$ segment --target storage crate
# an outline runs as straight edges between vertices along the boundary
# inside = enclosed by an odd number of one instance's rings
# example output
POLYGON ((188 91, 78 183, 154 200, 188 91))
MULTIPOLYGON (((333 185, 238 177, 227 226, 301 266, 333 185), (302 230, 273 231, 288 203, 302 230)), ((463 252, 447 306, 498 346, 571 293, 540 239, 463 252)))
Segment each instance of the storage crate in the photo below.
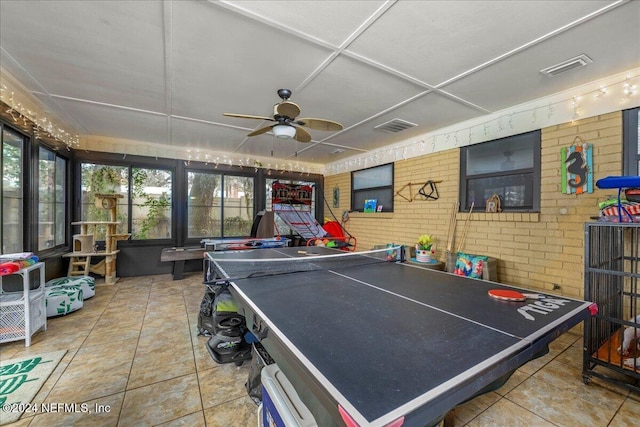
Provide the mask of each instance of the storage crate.
POLYGON ((583 377, 586 384, 594 376, 640 392, 640 368, 633 365, 633 360, 640 357, 637 342, 630 342, 629 355, 622 354, 621 347, 625 330, 629 328, 629 333, 635 336, 640 329, 640 324, 632 320, 640 314, 638 280, 640 276, 640 223, 613 223, 599 222, 585 224, 585 260, 584 283, 585 300, 592 301, 598 305, 598 314, 585 321, 584 336, 583 377))

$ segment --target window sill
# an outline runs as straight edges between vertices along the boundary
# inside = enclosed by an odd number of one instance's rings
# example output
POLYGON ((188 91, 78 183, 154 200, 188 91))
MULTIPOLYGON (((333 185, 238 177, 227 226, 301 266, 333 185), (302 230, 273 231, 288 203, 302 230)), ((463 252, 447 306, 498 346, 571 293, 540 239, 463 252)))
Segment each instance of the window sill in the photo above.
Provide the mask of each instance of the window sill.
MULTIPOLYGON (((525 212, 504 212, 498 213, 472 212, 470 220, 475 221, 509 222, 540 222, 540 212, 535 212, 531 213, 525 212)), ((464 220, 468 218, 469 214, 464 212, 456 213, 456 220, 464 220)))
POLYGON ((393 212, 373 212, 369 213, 359 212, 350 212, 349 214, 350 218, 355 218, 378 219, 393 219, 393 212))

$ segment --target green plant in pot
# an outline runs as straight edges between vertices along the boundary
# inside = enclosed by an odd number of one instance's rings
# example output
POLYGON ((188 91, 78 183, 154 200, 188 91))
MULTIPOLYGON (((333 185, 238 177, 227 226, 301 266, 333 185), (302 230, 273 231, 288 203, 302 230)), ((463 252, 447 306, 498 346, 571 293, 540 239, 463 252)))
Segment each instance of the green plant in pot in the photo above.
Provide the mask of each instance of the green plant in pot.
POLYGON ((431 262, 434 250, 434 237, 428 234, 424 234, 419 237, 415 247, 416 251, 416 260, 420 262, 431 262))

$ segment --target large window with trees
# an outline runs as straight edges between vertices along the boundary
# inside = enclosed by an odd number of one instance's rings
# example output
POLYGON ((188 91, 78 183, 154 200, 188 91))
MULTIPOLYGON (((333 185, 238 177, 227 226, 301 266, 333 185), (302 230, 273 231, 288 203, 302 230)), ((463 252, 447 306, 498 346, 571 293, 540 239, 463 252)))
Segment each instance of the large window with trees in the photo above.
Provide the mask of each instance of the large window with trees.
POLYGON ((133 167, 132 172, 132 239, 136 240, 153 239, 167 239, 171 237, 172 175, 170 171, 159 169, 141 168, 133 167))
MULTIPOLYGON (((81 215, 82 221, 109 221, 109 211, 96 204, 96 194, 117 194, 121 196, 118 201, 117 221, 120 223, 117 228, 118 233, 132 233, 132 240, 171 239, 172 221, 172 174, 170 170, 162 169, 87 163, 82 163, 81 168, 81 215)), ((95 240, 103 240, 105 228, 97 226, 95 240)))
POLYGON ((67 160, 42 145, 39 149, 38 163, 39 167, 38 180, 38 250, 42 251, 66 244, 66 232, 67 228, 66 207, 67 179, 67 160))
POLYGON ((188 238, 227 237, 249 236, 254 216, 254 177, 229 174, 198 171, 187 171, 188 201, 187 205, 188 215, 188 238))
POLYGON ((24 243, 24 155, 27 139, 21 134, 2 125, 1 139, 2 147, 2 205, 1 214, 2 218, 0 232, 2 244, 2 253, 13 253, 25 250, 24 243))
MULTIPOLYGON (((81 163, 81 221, 110 221, 109 211, 96 204, 96 194, 117 194, 123 196, 118 199, 117 221, 120 223, 117 227, 117 233, 129 233, 128 222, 129 176, 129 167, 89 163, 81 163)), ((106 231, 105 227, 96 227, 94 240, 104 240, 106 231)))

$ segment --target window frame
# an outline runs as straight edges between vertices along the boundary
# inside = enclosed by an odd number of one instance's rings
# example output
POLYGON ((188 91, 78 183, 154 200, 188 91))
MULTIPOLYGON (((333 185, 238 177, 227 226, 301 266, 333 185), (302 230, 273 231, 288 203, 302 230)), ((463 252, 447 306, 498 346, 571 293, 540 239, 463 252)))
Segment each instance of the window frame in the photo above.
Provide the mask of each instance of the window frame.
POLYGON ((225 235, 225 197, 221 198, 220 214, 221 218, 220 236, 189 237, 189 224, 188 179, 189 173, 219 175, 221 192, 224 196, 225 186, 225 177, 236 177, 251 178, 253 181, 252 213, 251 220, 253 222, 258 211, 260 210, 257 205, 258 200, 257 195, 259 181, 255 173, 248 172, 244 172, 240 169, 236 170, 232 169, 217 167, 213 169, 209 168, 185 167, 184 172, 184 195, 185 201, 184 224, 184 238, 185 244, 190 245, 200 244, 201 240, 207 238, 216 238, 247 237, 245 236, 225 235))
MULTIPOLYGON (((4 150, 4 134, 5 130, 18 136, 22 139, 21 153, 20 158, 20 169, 19 173, 21 181, 21 198, 22 220, 21 229, 19 233, 22 240, 21 249, 17 251, 11 250, 9 253, 24 251, 26 247, 31 246, 29 238, 30 234, 29 229, 31 208, 29 204, 30 178, 29 157, 32 138, 28 135, 18 129, 8 125, 0 121, 0 150, 4 150)), ((3 227, 0 231, 0 253, 4 253, 4 240, 6 219, 4 217, 4 183, 0 187, 0 227, 3 227)), ((0 170, 4 172, 4 154, 0 155, 0 170)))
POLYGON ((357 170, 351 172, 351 186, 350 203, 352 212, 364 212, 364 204, 361 206, 356 206, 356 195, 357 193, 373 191, 390 191, 390 207, 388 203, 382 203, 383 208, 381 212, 390 213, 394 212, 394 196, 395 174, 395 162, 385 164, 357 170), (354 181, 358 173, 384 167, 391 167, 391 182, 386 185, 371 187, 360 188, 356 190, 354 188, 354 181))
MULTIPOLYGON (((533 167, 502 172, 496 172, 472 175, 467 175, 467 161, 469 150, 478 144, 467 146, 460 149, 459 195, 460 205, 460 211, 469 211, 471 206, 467 204, 468 181, 472 179, 498 177, 502 177, 512 175, 531 174, 532 178, 532 208, 501 206, 503 212, 540 212, 541 184, 541 129, 528 132, 483 142, 479 144, 497 143, 500 142, 508 145, 510 140, 529 135, 533 144, 533 167)), ((474 205, 474 210, 485 210, 485 206, 474 205)))
POLYGON ((154 169, 166 171, 171 175, 171 205, 169 210, 171 226, 170 227, 171 236, 167 238, 145 239, 135 239, 131 238, 125 241, 120 241, 118 245, 140 245, 151 244, 155 245, 162 244, 170 245, 175 239, 177 218, 176 220, 175 194, 176 188, 176 173, 175 168, 164 164, 160 165, 142 161, 122 162, 115 161, 105 158, 81 158, 76 162, 77 180, 77 206, 79 206, 78 217, 82 218, 83 213, 82 192, 82 164, 92 164, 109 167, 126 168, 128 172, 127 180, 128 186, 128 191, 126 197, 126 210, 127 215, 125 227, 122 231, 129 234, 132 232, 133 222, 133 169, 154 169))
POLYGON ((623 130, 623 136, 622 174, 626 176, 636 176, 640 175, 640 171, 638 169, 638 164, 640 161, 640 151, 639 147, 640 143, 640 136, 638 130, 639 123, 640 107, 622 110, 623 130))
MULTIPOLYGON (((60 226, 64 227, 64 241, 61 243, 55 243, 55 231, 54 234, 54 245, 48 248, 40 249, 39 240, 39 231, 38 231, 37 242, 38 253, 45 253, 49 251, 55 251, 69 246, 70 211, 69 206, 71 182, 70 181, 70 173, 71 163, 70 159, 64 156, 60 155, 58 151, 44 144, 37 145, 37 157, 36 164, 38 164, 38 173, 36 186, 39 188, 40 178, 40 173, 39 163, 41 160, 40 154, 43 149, 53 155, 53 159, 55 165, 54 180, 59 176, 57 168, 58 160, 64 160, 64 170, 59 172, 62 174, 64 181, 62 192, 64 195, 64 208, 63 206, 64 215, 63 224, 57 224, 55 216, 54 219, 54 230, 58 230, 60 226)), ((41 224, 39 215, 40 211, 40 202, 39 198, 34 198, 36 204, 37 220, 37 226, 39 230, 41 224)), ((56 192, 54 191, 54 196, 53 205, 59 204, 56 200, 56 192)))

